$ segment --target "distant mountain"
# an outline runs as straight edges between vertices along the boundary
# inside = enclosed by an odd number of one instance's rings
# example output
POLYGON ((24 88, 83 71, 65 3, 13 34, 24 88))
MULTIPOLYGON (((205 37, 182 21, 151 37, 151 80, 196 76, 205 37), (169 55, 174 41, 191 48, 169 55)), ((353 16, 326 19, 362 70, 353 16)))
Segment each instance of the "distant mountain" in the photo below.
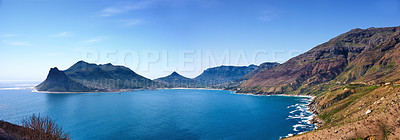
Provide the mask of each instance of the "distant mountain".
POLYGON ((102 92, 109 92, 128 91, 133 89, 148 88, 165 88, 181 87, 188 88, 209 87, 217 87, 222 84, 228 83, 237 80, 255 70, 258 66, 254 65, 244 66, 220 66, 207 69, 200 75, 193 79, 185 77, 175 72, 168 76, 152 80, 146 78, 123 66, 116 66, 109 63, 107 64, 93 64, 83 61, 79 61, 65 71, 61 71, 56 68, 51 69, 46 80, 35 88, 40 91, 59 92, 93 92, 97 91, 102 92))
POLYGON ((264 63, 263 63, 255 69, 249 73, 242 77, 238 79, 228 83, 220 84, 217 86, 223 88, 230 90, 233 90, 237 86, 243 83, 261 71, 273 68, 274 67, 280 65, 279 63, 275 62, 266 62, 264 63))
POLYGON ((99 65, 95 64, 91 64, 83 61, 80 61, 64 71, 59 71, 58 69, 54 69, 50 70, 49 74, 46 80, 41 84, 36 87, 38 91, 53 91, 55 87, 58 90, 54 92, 64 92, 87 91, 121 91, 133 89, 143 88, 147 88, 157 86, 157 84, 151 80, 137 74, 128 68, 123 66, 115 66, 111 64, 99 65))
POLYGON ((55 68, 51 68, 47 77, 45 81, 44 81, 35 88, 39 91, 58 92, 88 92, 93 90, 71 79, 62 71, 58 70, 58 69, 56 66, 55 68))
POLYGON ((239 79, 246 75, 257 68, 259 66, 254 65, 251 65, 247 66, 220 66, 206 69, 203 73, 193 79, 196 80, 197 84, 203 87, 210 87, 215 86, 221 84, 228 83, 239 79))
POLYGON ((165 87, 173 88, 176 87, 194 87, 195 83, 195 80, 185 77, 181 75, 174 71, 173 73, 165 77, 162 77, 154 80, 157 81, 161 83, 164 83, 165 87))
POLYGON ((249 79, 255 75, 256 74, 263 70, 268 69, 270 69, 281 64, 277 63, 278 62, 266 62, 264 63, 263 63, 255 69, 246 75, 237 80, 238 81, 244 81, 249 79))

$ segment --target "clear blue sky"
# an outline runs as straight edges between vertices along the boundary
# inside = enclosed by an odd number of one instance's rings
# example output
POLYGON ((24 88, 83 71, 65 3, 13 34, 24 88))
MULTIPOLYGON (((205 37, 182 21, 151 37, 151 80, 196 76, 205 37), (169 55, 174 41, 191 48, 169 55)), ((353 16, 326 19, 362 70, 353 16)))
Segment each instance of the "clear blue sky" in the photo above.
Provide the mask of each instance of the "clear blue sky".
POLYGON ((221 65, 239 65, 260 64, 267 61, 275 61, 283 63, 290 58, 306 51, 319 44, 323 43, 336 36, 355 28, 400 26, 400 0, 229 0, 134 0, 130 1, 106 0, 0 0, 0 80, 44 80, 50 68, 56 66, 61 69, 66 69, 79 60, 102 64, 109 63, 128 66, 136 72, 151 79, 167 75, 175 70, 188 77, 194 77, 201 73, 205 68, 221 65))

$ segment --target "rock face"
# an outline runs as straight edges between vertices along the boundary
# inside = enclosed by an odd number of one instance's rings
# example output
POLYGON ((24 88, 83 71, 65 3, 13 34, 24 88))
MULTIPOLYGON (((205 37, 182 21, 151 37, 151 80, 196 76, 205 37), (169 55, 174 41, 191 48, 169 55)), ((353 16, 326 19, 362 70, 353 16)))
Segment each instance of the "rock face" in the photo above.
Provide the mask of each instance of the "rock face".
POLYGON ((204 87, 209 87, 214 86, 220 84, 228 83, 239 79, 248 74, 252 71, 256 69, 258 67, 255 65, 251 65, 247 66, 222 66, 211 68, 206 69, 203 73, 193 79, 197 81, 197 83, 198 83, 204 87))
POLYGON ((181 75, 174 71, 173 73, 165 77, 162 77, 154 80, 160 82, 165 83, 165 87, 171 88, 182 87, 194 87, 196 82, 195 81, 195 80, 185 77, 181 75))
POLYGON ((0 139, 3 140, 26 140, 30 138, 27 136, 26 135, 26 130, 30 130, 29 129, 18 125, 12 124, 11 123, 0 120, 0 139))
POLYGON ((359 81, 376 83, 381 82, 393 82, 400 78, 397 67, 400 63, 399 57, 400 57, 399 45, 400 39, 400 27, 391 27, 387 28, 354 29, 346 33, 334 38, 327 42, 317 46, 305 53, 291 59, 281 65, 269 69, 263 70, 257 73, 252 77, 241 85, 242 92, 250 92, 264 94, 287 93, 294 92, 301 93, 313 86, 332 81, 344 84, 359 80, 359 81))
POLYGON ((47 77, 45 81, 38 85, 36 88, 39 91, 58 92, 88 92, 93 90, 71 79, 62 71, 58 70, 58 69, 56 66, 55 68, 51 68, 47 77))

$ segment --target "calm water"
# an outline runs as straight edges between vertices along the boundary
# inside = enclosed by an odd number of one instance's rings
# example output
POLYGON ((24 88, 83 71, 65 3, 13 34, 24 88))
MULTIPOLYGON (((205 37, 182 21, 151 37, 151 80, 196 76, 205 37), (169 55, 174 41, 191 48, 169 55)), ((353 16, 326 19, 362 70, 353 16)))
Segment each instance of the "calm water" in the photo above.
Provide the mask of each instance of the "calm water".
POLYGON ((32 90, 28 88, 37 83, 26 82, 17 84, 1 83, 0 88, 0 119, 19 124, 23 118, 36 113, 46 114, 57 121, 64 129, 69 131, 74 139, 278 139, 289 134, 296 134, 312 129, 314 125, 306 124, 311 114, 307 112, 304 105, 310 102, 310 98, 274 96, 259 96, 239 95, 229 91, 215 90, 181 89, 167 89, 151 91, 138 91, 126 93, 93 93, 71 94, 51 94, 30 92, 32 90))

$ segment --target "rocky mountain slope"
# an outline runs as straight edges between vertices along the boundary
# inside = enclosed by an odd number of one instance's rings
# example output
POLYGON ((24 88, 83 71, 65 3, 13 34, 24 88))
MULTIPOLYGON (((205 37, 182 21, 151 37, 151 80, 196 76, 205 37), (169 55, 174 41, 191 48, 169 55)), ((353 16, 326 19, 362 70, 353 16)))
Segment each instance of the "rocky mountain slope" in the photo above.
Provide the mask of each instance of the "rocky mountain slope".
POLYGON ((319 128, 313 131, 292 137, 287 139, 333 139, 331 140, 340 139, 377 139, 375 140, 385 139, 394 140, 400 138, 400 86, 396 85, 368 86, 370 85, 349 85, 341 89, 326 92, 325 95, 316 98, 313 105, 316 112, 319 116, 313 120, 318 123, 319 128))
POLYGON ((381 28, 355 29, 336 37, 323 44, 317 46, 305 53, 291 59, 281 65, 268 69, 262 70, 241 85, 236 88, 238 92, 260 94, 304 94, 317 96, 310 105, 311 109, 318 116, 312 120, 319 128, 313 131, 289 138, 287 139, 395 139, 400 137, 400 122, 399 118, 400 104, 400 70, 398 67, 400 63, 400 27, 381 28))
POLYGON ((354 29, 346 33, 334 38, 327 42, 317 46, 309 51, 291 59, 284 63, 271 69, 267 69, 260 71, 240 86, 242 92, 249 92, 261 94, 292 93, 296 94, 307 93, 311 89, 320 89, 323 87, 313 87, 332 82, 340 84, 346 84, 357 81, 370 83, 396 82, 399 78, 397 66, 399 59, 399 53, 397 49, 399 40, 399 27, 390 27, 388 28, 371 28, 363 30, 361 29, 354 29))

